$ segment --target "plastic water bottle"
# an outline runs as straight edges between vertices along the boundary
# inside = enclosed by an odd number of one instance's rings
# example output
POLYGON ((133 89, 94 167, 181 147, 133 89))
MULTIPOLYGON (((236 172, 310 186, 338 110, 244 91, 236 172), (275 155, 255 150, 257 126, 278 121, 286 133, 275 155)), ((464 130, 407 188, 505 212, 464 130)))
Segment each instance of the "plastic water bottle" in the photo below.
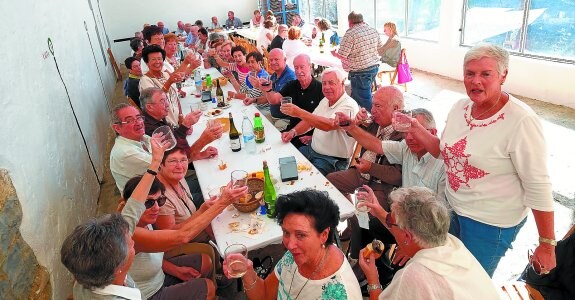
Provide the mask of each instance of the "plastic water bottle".
POLYGON ((252 123, 251 122, 246 115, 244 117, 242 125, 242 134, 244 142, 244 146, 246 150, 249 154, 255 154, 256 152, 255 136, 252 123))
POLYGON ((198 69, 195 71, 194 78, 196 93, 196 97, 201 97, 202 85, 201 73, 199 69, 198 69))

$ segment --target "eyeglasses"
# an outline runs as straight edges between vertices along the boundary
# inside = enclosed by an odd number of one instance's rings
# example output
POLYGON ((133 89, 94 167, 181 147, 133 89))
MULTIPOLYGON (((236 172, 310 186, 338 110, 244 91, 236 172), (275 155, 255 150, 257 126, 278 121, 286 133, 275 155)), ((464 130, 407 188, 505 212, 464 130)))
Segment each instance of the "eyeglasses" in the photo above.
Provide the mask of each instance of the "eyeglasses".
POLYGON ((387 215, 385 220, 385 224, 387 228, 391 228, 393 226, 399 226, 395 223, 394 222, 393 217, 390 211, 387 215))
POLYGON ((144 204, 147 210, 153 207, 155 203, 156 202, 157 202, 159 207, 163 206, 167 200, 167 197, 163 195, 162 195, 156 199, 147 199, 144 203, 144 204))
POLYGON ((120 125, 128 124, 132 124, 138 122, 140 122, 144 120, 144 117, 140 115, 139 115, 134 118, 130 117, 125 119, 125 121, 121 121, 116 123, 117 124, 122 124, 120 125))
POLYGON ((187 165, 189 161, 188 159, 183 159, 179 160, 173 159, 175 160, 169 160, 165 162, 165 165, 173 167, 179 164, 183 165, 187 165))
POLYGON ((528 259, 530 266, 537 275, 545 275, 549 273, 549 271, 545 271, 543 266, 542 266, 540 262, 537 258, 533 257, 533 250, 528 250, 528 259))
POLYGON ((165 99, 163 99, 157 102, 152 102, 148 104, 160 104, 165 105, 169 102, 165 99))

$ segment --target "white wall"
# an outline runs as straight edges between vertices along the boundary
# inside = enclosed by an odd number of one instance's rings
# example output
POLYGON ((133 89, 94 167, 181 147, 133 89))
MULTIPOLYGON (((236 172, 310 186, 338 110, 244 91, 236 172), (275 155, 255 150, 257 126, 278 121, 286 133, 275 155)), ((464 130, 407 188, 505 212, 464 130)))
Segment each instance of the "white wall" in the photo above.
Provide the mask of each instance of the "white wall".
MULTIPOLYGON (((440 35, 440 41, 432 42, 402 38, 402 46, 407 49, 406 54, 411 67, 460 80, 462 79, 463 58, 469 47, 459 47, 462 6, 462 0, 442 0, 440 35)), ((575 65, 545 61, 511 55, 510 60, 509 73, 503 90, 516 94, 543 101, 575 108, 575 94, 572 90, 575 79, 575 65)), ((340 26, 346 26, 348 10, 349 0, 338 0, 338 8, 345 7, 346 12, 338 12, 340 26)))
MULTIPOLYGON (((206 1, 196 0, 165 0, 161 1, 153 0, 101 0, 101 6, 102 12, 107 30, 111 41, 122 38, 133 37, 135 31, 141 31, 144 23, 155 24, 161 20, 172 31, 177 29, 177 21, 181 20, 185 23, 193 23, 200 18, 206 26, 211 20, 211 16, 216 16, 222 25, 227 17, 227 13, 230 9, 235 12, 235 16, 246 22, 253 16, 253 11, 258 8, 258 0, 210 0, 206 1)), ((122 61, 130 55, 129 42, 121 42, 119 43, 113 43, 112 48, 114 54, 118 61, 122 61)))
POLYGON ((64 299, 71 292, 72 278, 60 262, 60 248, 63 240, 75 226, 94 215, 99 192, 99 184, 93 171, 64 89, 57 72, 53 56, 48 54, 47 37, 52 39, 57 60, 86 140, 99 177, 103 175, 103 162, 109 119, 106 100, 112 95, 115 78, 109 62, 105 66, 94 27, 94 21, 87 1, 70 0, 44 1, 22 0, 18 1, 3 1, 1 13, 3 40, 0 44, 4 73, 0 86, 2 91, 0 116, 3 125, 0 131, 0 167, 9 170, 23 210, 21 230, 23 237, 32 248, 40 263, 49 269, 54 299, 64 299), (95 59, 92 53, 83 21, 88 24, 88 33, 94 47, 95 59))

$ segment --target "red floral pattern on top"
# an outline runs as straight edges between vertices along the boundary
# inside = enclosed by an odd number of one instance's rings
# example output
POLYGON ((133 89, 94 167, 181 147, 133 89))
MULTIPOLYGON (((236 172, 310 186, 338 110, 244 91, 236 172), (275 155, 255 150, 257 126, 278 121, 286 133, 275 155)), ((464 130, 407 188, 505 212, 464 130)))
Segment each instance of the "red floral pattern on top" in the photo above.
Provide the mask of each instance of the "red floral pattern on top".
POLYGON ((475 128, 482 127, 486 127, 490 125, 495 123, 500 120, 504 120, 505 115, 504 113, 500 113, 497 117, 497 118, 492 120, 487 123, 472 124, 473 121, 477 122, 481 120, 476 120, 471 117, 470 114, 468 117, 467 110, 469 109, 470 105, 466 105, 463 110, 464 110, 464 118, 471 131, 475 128))
POLYGON ((444 148, 442 154, 446 168, 447 177, 449 184, 456 193, 462 184, 470 188, 469 183, 472 179, 479 179, 489 174, 489 173, 469 164, 469 158, 471 155, 465 153, 467 142, 465 137, 451 146, 446 143, 444 148))

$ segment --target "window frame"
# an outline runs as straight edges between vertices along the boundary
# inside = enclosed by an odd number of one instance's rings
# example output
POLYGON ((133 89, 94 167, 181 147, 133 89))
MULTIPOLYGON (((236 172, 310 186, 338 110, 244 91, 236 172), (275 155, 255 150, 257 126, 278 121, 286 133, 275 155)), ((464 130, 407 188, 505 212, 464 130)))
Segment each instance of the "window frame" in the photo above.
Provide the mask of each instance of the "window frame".
MULTIPOLYGON (((510 55, 521 57, 546 61, 563 63, 568 64, 575 64, 575 59, 569 59, 550 56, 530 53, 525 53, 525 48, 527 41, 527 31, 529 16, 529 9, 531 5, 531 0, 521 0, 524 1, 523 6, 523 17, 521 27, 520 29, 521 31, 518 50, 512 50, 507 49, 510 55)), ((466 13, 468 9, 468 4, 469 0, 464 0, 462 7, 460 33, 460 37, 459 46, 464 47, 471 48, 474 44, 465 43, 464 41, 466 25, 466 13)))

